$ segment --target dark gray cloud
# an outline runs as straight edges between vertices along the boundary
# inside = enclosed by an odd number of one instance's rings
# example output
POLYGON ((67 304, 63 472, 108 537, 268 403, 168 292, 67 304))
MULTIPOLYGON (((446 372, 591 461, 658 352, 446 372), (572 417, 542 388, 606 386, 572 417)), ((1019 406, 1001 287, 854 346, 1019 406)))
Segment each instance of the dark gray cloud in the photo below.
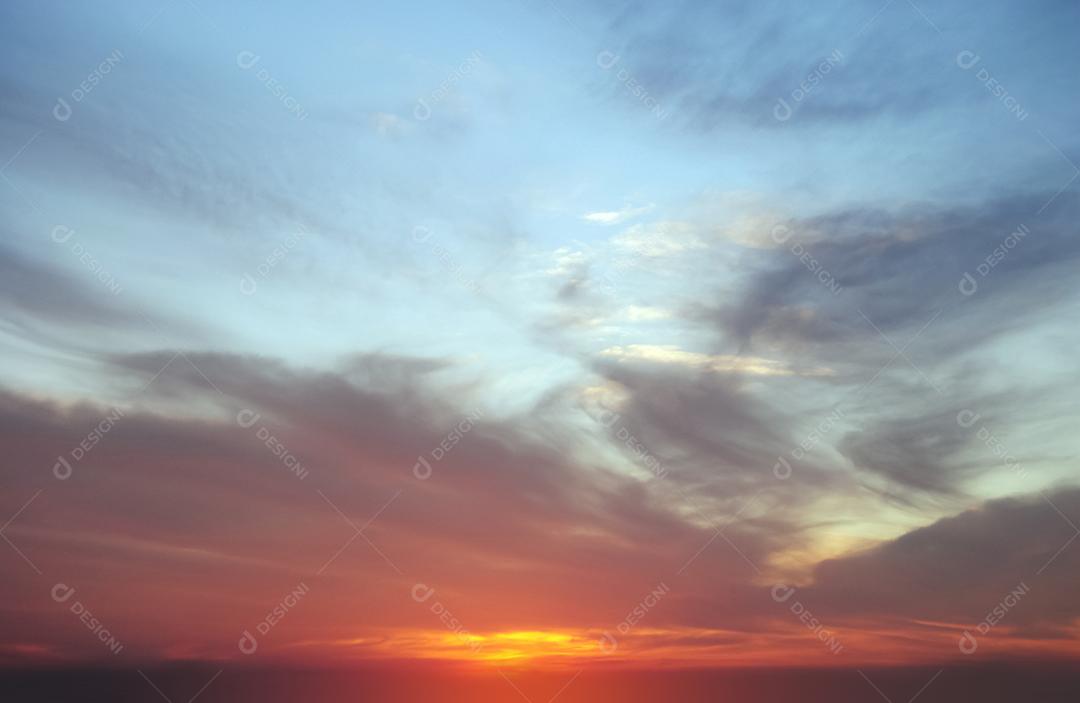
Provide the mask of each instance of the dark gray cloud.
POLYGON ((137 322, 137 316, 125 308, 104 289, 95 289, 93 285, 79 280, 57 268, 28 258, 6 246, 0 246, 0 301, 9 315, 24 315, 34 319, 38 317, 68 324, 91 325, 122 325, 137 322))
MULTIPOLYGON (((964 408, 980 414, 989 426, 1027 433, 1045 423, 1043 404, 1059 395, 1068 374, 1038 380, 1039 387, 1007 383, 1011 351, 995 355, 998 343, 1024 335, 1075 303, 1075 289, 1069 282, 1080 260, 1079 203, 1072 192, 1063 193, 1044 209, 1054 192, 998 198, 968 206, 912 206, 896 211, 860 208, 785 223, 777 232, 780 247, 746 253, 746 275, 731 302, 690 310, 690 315, 718 329, 721 348, 733 346, 749 354, 775 355, 828 367, 837 373, 822 378, 852 422, 852 428, 835 446, 870 487, 901 503, 918 502, 935 494, 962 495, 967 481, 999 467, 1001 462, 982 450, 975 430, 958 426, 956 415, 964 408), (874 475, 886 481, 866 481, 874 475)), ((1065 352, 1047 344, 1041 353, 1064 362, 1065 352)))
MULTIPOLYGON (((783 233, 791 236, 779 248, 763 253, 736 303, 716 307, 713 318, 727 335, 751 350, 757 341, 783 345, 797 352, 865 363, 866 342, 881 339, 876 327, 887 334, 905 331, 912 335, 940 313, 943 317, 919 343, 916 352, 930 345, 929 362, 979 346, 994 336, 1024 324, 1027 315, 1069 295, 1068 275, 1080 254, 1080 237, 1076 236, 1080 205, 1072 193, 1065 193, 1040 212, 1053 192, 993 199, 974 206, 913 206, 897 212, 860 208, 789 223, 783 233), (840 287, 834 294, 800 257, 803 251, 840 287), (966 272, 978 285, 973 295, 965 296, 960 287, 966 272), (1021 226, 1027 228, 1023 236, 1012 236, 1021 226)), ((899 335, 893 341, 900 346, 908 339, 899 335)), ((882 355, 875 353, 870 366, 882 355)))
POLYGON ((872 426, 845 436, 838 444, 838 450, 848 457, 856 469, 874 472, 906 488, 932 492, 952 492, 963 477, 962 469, 955 464, 957 455, 972 443, 975 433, 957 424, 956 413, 947 411, 942 413, 925 413, 912 417, 882 419, 872 426))
MULTIPOLYGON (((12 248, 0 244, 0 303, 5 309, 8 317, 21 327, 32 327, 42 322, 79 327, 120 327, 145 325, 145 315, 135 307, 103 286, 74 276, 60 267, 30 258, 12 248)), ((60 246, 47 241, 47 245, 60 250, 60 246)))
MULTIPOLYGON (((704 500, 706 504, 724 506, 724 512, 735 512, 757 498, 760 506, 805 506, 824 492, 841 492, 852 485, 843 475, 809 457, 791 458, 802 439, 794 430, 797 417, 770 403, 750 387, 752 378, 738 373, 720 373, 689 368, 647 364, 604 363, 594 366, 594 371, 626 392, 625 402, 617 407, 618 419, 608 428, 613 442, 635 456, 638 445, 670 473, 665 479, 680 485, 685 493, 704 500), (795 466, 777 468, 778 461, 783 457, 795 466), (626 436, 634 438, 628 447, 626 436)), ((790 520, 775 519, 770 526, 778 543, 796 531, 800 516, 797 510, 787 513, 790 520)))
POLYGON ((693 130, 710 133, 742 123, 764 128, 846 125, 884 117, 909 118, 955 102, 964 95, 956 89, 956 69, 927 42, 930 27, 907 6, 888 7, 876 18, 881 6, 870 3, 819 8, 813 22, 786 3, 683 3, 665 8, 625 3, 617 14, 605 6, 604 14, 615 17, 610 26, 610 51, 618 52, 620 67, 669 112, 671 121, 693 130))
POLYGON ((808 602, 828 613, 854 619, 869 613, 887 613, 894 617, 947 622, 969 626, 975 624, 1023 582, 1030 590, 1030 596, 1022 599, 1009 614, 1002 627, 1062 629, 1080 615, 1074 584, 1080 576, 1080 554, 1074 526, 1080 518, 1080 488, 1063 488, 1036 495, 1001 499, 910 532, 863 553, 822 562, 814 571, 814 584, 803 591, 808 602))
MULTIPOLYGON (((91 432, 111 410, 87 404, 67 407, 7 393, 0 397, 0 437, 10 481, 0 506, 9 515, 39 487, 46 490, 9 534, 44 571, 75 581, 118 632, 166 607, 173 613, 243 601, 249 606, 219 617, 209 638, 231 644, 236 631, 282 588, 317 570, 352 532, 319 491, 361 525, 398 491, 402 491, 367 534, 406 576, 399 576, 363 544, 318 582, 329 593, 308 617, 333 631, 341 626, 337 604, 364 582, 366 618, 387 626, 430 625, 408 599, 408 588, 417 580, 445 585, 461 614, 475 629, 617 622, 625 607, 711 542, 712 529, 687 520, 681 499, 604 466, 565 424, 565 404, 542 406, 514 417, 480 416, 440 460, 432 453, 467 416, 483 409, 468 390, 440 385, 441 362, 377 356, 350 359, 345 373, 303 371, 266 358, 168 351, 112 357, 108 378, 150 385, 63 481, 54 477, 53 466, 91 432), (263 428, 310 472, 298 479, 257 433, 263 428), (110 584, 139 581, 140 603, 122 602, 110 584), (176 416, 151 407, 174 407, 177 402, 203 411, 176 416), (418 480, 414 468, 422 455, 431 463, 431 477, 418 480), (531 613, 523 622, 517 594, 531 593, 531 613), (193 579, 215 583, 213 606, 193 579), (259 415, 249 428, 238 422, 242 409, 259 415), (178 596, 176 583, 189 584, 190 592, 178 596)), ((748 568, 736 552, 724 545, 693 566, 697 577, 713 584, 735 582, 748 568)), ((751 559, 763 560, 775 546, 765 525, 738 521, 726 532, 751 559)), ((62 610, 21 619, 8 637, 34 642, 43 621, 57 643, 67 643, 62 610)), ((1 564, 18 602, 40 598, 40 582, 12 553, 1 564)), ((182 624, 170 622, 139 638, 141 652, 159 651, 182 624)), ((726 521, 734 516, 723 505, 708 517, 726 521)))

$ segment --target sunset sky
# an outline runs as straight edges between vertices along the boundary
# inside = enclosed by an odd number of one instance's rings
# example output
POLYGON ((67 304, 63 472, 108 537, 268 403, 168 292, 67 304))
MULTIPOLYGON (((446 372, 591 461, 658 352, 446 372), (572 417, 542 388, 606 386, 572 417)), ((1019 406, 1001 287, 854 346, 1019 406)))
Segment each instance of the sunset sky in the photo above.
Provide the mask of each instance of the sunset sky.
MULTIPOLYGON (((139 670, 195 664, 216 676, 253 668, 498 673, 499 696, 528 697, 529 675, 566 683, 567 703, 581 671, 623 676, 780 667, 855 671, 852 700, 880 700, 873 671, 905 666, 930 681, 958 666, 1080 660, 1080 496, 1076 350, 1080 341, 1080 100, 1076 99, 1080 5, 1074 2, 827 1, 818 3, 609 1, 220 3, 156 0, 152 2, 5 2, 0 9, 0 539, 0 667, 9 670, 139 670)), ((143 672, 142 694, 155 701, 155 674, 143 672)))

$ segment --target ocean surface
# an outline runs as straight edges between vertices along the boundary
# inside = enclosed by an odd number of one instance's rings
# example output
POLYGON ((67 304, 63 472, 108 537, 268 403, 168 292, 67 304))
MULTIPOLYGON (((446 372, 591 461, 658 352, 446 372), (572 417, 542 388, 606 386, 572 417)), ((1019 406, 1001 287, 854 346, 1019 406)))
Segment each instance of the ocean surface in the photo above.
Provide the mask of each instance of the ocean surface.
POLYGON ((941 668, 799 670, 774 669, 656 672, 597 670, 589 669, 539 673, 509 670, 490 670, 465 673, 413 666, 346 670, 255 669, 201 664, 137 670, 10 670, 0 674, 0 701, 7 703, 56 703, 67 701, 130 703, 138 701, 180 703, 274 703, 299 700, 308 703, 445 703, 470 702, 595 703, 603 701, 638 703, 699 703, 721 701, 735 703, 913 703, 1075 703, 1080 700, 1080 666, 1069 664, 952 666, 941 668))

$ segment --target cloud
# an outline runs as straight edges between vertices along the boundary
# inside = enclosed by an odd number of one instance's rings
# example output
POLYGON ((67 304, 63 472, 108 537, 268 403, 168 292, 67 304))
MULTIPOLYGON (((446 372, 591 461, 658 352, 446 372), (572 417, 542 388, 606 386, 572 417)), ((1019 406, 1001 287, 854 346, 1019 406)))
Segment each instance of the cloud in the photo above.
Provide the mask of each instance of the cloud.
POLYGON ((682 221, 662 221, 654 223, 634 225, 622 232, 611 240, 614 247, 632 255, 648 258, 660 258, 674 256, 690 251, 705 249, 706 245, 698 233, 697 227, 691 223, 682 221))
MULTIPOLYGON (((430 615, 410 598, 409 589, 419 580, 433 585, 475 631, 617 622, 622 604, 637 598, 643 574, 671 573, 709 538, 707 528, 687 521, 666 498, 593 456, 558 404, 514 417, 491 416, 471 391, 443 384, 444 364, 391 357, 352 358, 341 373, 305 371, 265 358, 189 352, 190 363, 165 351, 114 356, 108 375, 148 383, 136 406, 121 408, 122 416, 77 459, 71 453, 111 410, 89 404, 62 406, 7 393, 0 397, 0 434, 16 472, 0 505, 9 516, 39 488, 44 493, 5 533, 42 569, 74 585, 95 614, 142 656, 162 656, 175 642, 187 642, 204 656, 235 656, 235 638, 294 584, 309 578, 313 594, 298 622, 334 637, 352 637, 381 628, 431 628, 430 615), (358 539, 322 574, 317 573, 354 532, 337 510, 359 525, 379 514, 365 534, 375 548, 358 539), (113 587, 120 582, 140 583, 137 603, 113 587), (60 455, 73 469, 63 481, 53 474, 60 455), (195 637, 187 630, 194 613, 207 625, 195 637), (414 470, 423 456, 432 472, 421 480, 414 470), (355 602, 351 617, 342 619, 342 602, 355 602), (446 444, 468 416, 470 427, 446 444), (527 615, 520 610, 521 596, 533 603, 527 615)), ((49 641, 63 653, 94 656, 93 645, 70 628, 63 609, 47 610, 34 618, 16 617, 13 604, 48 598, 35 574, 12 553, 3 565, 16 598, 4 606, 5 644, 49 641)), ((738 555, 721 552, 698 567, 716 581, 730 580, 738 555)), ((729 534, 758 559, 767 547, 753 531, 734 525, 729 534)), ((301 636, 282 629, 281 647, 301 636)))
POLYGON ((940 493, 953 493, 964 479, 990 467, 983 465, 973 465, 962 461, 962 452, 975 443, 975 432, 957 422, 958 411, 949 409, 943 411, 925 410, 914 416, 890 417, 873 422, 870 426, 844 436, 838 444, 838 450, 850 459, 856 469, 872 472, 898 484, 901 488, 940 493))
MULTIPOLYGON (((633 344, 625 347, 619 346, 607 348, 600 352, 601 356, 613 358, 621 362, 640 361, 662 364, 672 364, 721 373, 737 373, 767 376, 788 376, 797 372, 781 362, 764 358, 727 355, 711 355, 683 350, 676 345, 655 345, 633 344)), ((827 369, 809 369, 798 373, 806 375, 828 375, 832 373, 827 369)))
MULTIPOLYGON (((648 362, 627 363, 616 354, 598 357, 592 368, 609 390, 595 401, 602 407, 618 413, 621 432, 631 437, 669 470, 671 479, 711 511, 734 512, 759 499, 758 507, 785 505, 790 509, 785 518, 768 519, 760 537, 776 548, 792 535, 804 515, 793 507, 810 505, 821 494, 832 491, 842 495, 851 485, 839 471, 831 470, 808 455, 794 474, 779 480, 774 470, 779 457, 789 454, 800 443, 794 417, 750 389, 751 382, 784 378, 767 374, 769 366, 740 365, 733 359, 727 366, 713 367, 688 362, 677 350, 646 348, 637 351, 648 362)), ((764 560, 767 548, 756 555, 764 560)))
MULTIPOLYGON (((799 540, 816 498, 844 491, 842 481, 809 461, 784 482, 769 471, 777 454, 791 447, 792 418, 746 393, 735 372, 701 375, 678 363, 637 370, 620 364, 595 367, 620 392, 615 423, 589 425, 630 463, 639 460, 621 438, 628 434, 671 469, 663 478, 644 479, 610 465, 565 421, 570 408, 555 397, 518 416, 495 416, 477 403, 477 389, 448 384, 446 361, 377 355, 353 357, 337 372, 304 371, 267 358, 192 353, 189 365, 162 352, 112 357, 112 374, 155 380, 60 482, 50 468, 101 422, 108 409, 89 404, 61 405, 7 393, 0 395, 0 434, 14 471, 0 506, 11 515, 40 487, 44 492, 5 532, 40 568, 74 586, 92 612, 143 656, 161 656, 183 642, 192 656, 235 658, 235 638, 301 580, 311 586, 311 596, 265 643, 265 652, 286 655, 292 643, 318 641, 319 656, 363 656, 363 649, 332 642, 408 641, 409 632, 442 632, 408 594, 417 581, 437 587, 438 597, 470 630, 497 640, 530 628, 563 633, 577 643, 611 627, 660 580, 670 579, 672 594, 624 644, 627 652, 677 651, 686 657, 739 649, 755 638, 767 637, 782 652, 804 647, 797 624, 783 621, 767 587, 754 583, 755 570, 799 540), (180 396, 203 413, 176 417, 160 410, 180 396), (337 510, 364 528, 371 545, 356 539, 334 558, 353 532, 337 510), (436 460, 434 452, 469 415, 476 418, 436 460), (275 446, 298 458, 308 473, 299 479, 275 446), (128 581, 141 584, 135 603, 113 584, 128 581), (426 457, 432 470, 424 480, 414 474, 418 456, 426 457), (202 625, 194 637, 187 624, 196 615, 202 625)), ((1034 498, 993 502, 860 553, 821 563, 799 598, 838 623, 977 616, 1001 586, 1043 565, 1069 538, 1068 521, 1034 498)), ((3 565, 13 597, 0 610, 10 625, 0 643, 8 651, 48 644, 52 656, 95 657, 95 648, 68 623, 66 610, 46 608, 30 617, 14 604, 48 599, 39 579, 12 553, 3 565)), ((1069 576, 1080 562, 1066 549, 1033 585, 1050 593, 1037 615, 1017 615, 1016 625, 1047 627, 1052 616, 1076 617, 1069 576)), ((1049 496, 1065 515, 1080 513, 1080 492, 1071 488, 1049 496)), ((891 650, 877 640, 874 657, 891 650)))
POLYGON ((1024 312, 1043 307, 1047 299, 1067 298, 1068 292, 1054 273, 1080 255, 1080 240, 1073 234, 1078 208, 1075 198, 1056 198, 1051 208, 1040 210, 1053 193, 992 198, 976 206, 913 206, 897 211, 855 209, 790 222, 783 231, 784 248, 760 252, 759 265, 747 279, 736 302, 715 307, 715 319, 726 333, 743 344, 759 341, 828 357, 843 348, 843 357, 856 362, 863 353, 857 345, 900 330, 917 331, 945 310, 948 324, 935 324, 933 334, 920 339, 920 348, 933 343, 937 358, 974 347, 1025 322, 1024 312), (974 295, 963 294, 964 274, 976 277, 979 291, 974 295), (838 283, 839 291, 822 284, 816 269, 838 283), (1031 235, 1014 236, 1022 224, 1031 235))
POLYGON ((917 529, 862 553, 825 561, 814 570, 813 584, 803 589, 807 600, 831 614, 851 619, 886 613, 894 617, 956 623, 957 633, 982 621, 1021 582, 1030 587, 1031 596, 1023 600, 1001 620, 1000 637, 1034 627, 1067 630, 1080 616, 1080 605, 1076 602, 1073 585, 1080 576, 1080 551, 1073 540, 1077 534, 1076 522, 1080 517, 1080 488, 1064 488, 1035 495, 993 500, 980 507, 917 529))
POLYGON ((588 213, 582 216, 582 219, 593 223, 605 225, 612 225, 621 223, 647 213, 654 209, 654 203, 637 207, 628 206, 616 211, 604 211, 588 213))
POLYGON ((128 306, 121 302, 103 286, 99 289, 57 267, 30 259, 11 248, 0 246, 0 300, 11 314, 21 313, 27 321, 42 320, 92 326, 139 324, 138 315, 128 306))
POLYGON ((371 124, 376 133, 381 137, 387 137, 396 138, 406 135, 411 129, 413 123, 400 117, 396 114, 383 112, 373 112, 370 117, 371 124))
POLYGON ((628 320, 634 322, 652 321, 670 319, 673 315, 672 311, 666 309, 653 306, 645 306, 631 305, 624 309, 623 316, 628 320))
POLYGON ((54 259, 71 256, 72 266, 68 267, 29 257, 14 248, 0 245, 0 308, 5 311, 9 328, 22 337, 51 346, 86 352, 93 344, 90 340, 64 333, 73 329, 88 330, 110 330, 116 338, 125 333, 155 331, 167 326, 170 330, 198 335, 202 333, 201 326, 148 308, 126 295, 122 285, 83 244, 73 229, 65 228, 53 231, 68 238, 61 242, 47 241, 54 259), (72 267, 86 268, 83 277, 72 273, 72 267))
POLYGON ((741 125, 775 130, 860 125, 886 117, 919 118, 959 102, 961 95, 951 80, 956 76, 922 43, 928 26, 910 7, 896 6, 875 14, 875 8, 867 8, 865 13, 840 5, 818 7, 818 20, 834 28, 832 44, 823 44, 816 22, 795 21, 782 3, 726 3, 719 7, 697 2, 676 12, 663 8, 634 7, 609 21, 609 47, 619 58, 619 66, 671 113, 673 120, 687 130, 712 135, 741 125))
POLYGON ((745 250, 738 282, 715 293, 718 303, 685 305, 689 318, 714 327, 720 345, 733 345, 742 356, 775 359, 782 367, 829 368, 833 373, 819 378, 833 387, 829 397, 842 405, 851 429, 834 444, 841 466, 849 461, 866 487, 909 507, 976 489, 975 481, 997 471, 1004 479, 1008 469, 976 434, 982 430, 959 427, 956 414, 965 408, 983 414, 987 426, 1011 431, 1007 454, 1020 463, 1044 461, 1051 452, 1040 428, 1052 421, 1041 409, 1059 394, 1067 363, 1064 351, 1037 341, 1064 332, 1056 315, 1077 299, 1064 280, 1080 254, 1074 223, 1080 213, 1075 198, 1051 200, 1053 191, 995 197, 973 205, 913 205, 897 209, 857 208, 789 221, 775 233, 779 248, 745 250), (1012 382, 1017 364, 1029 369, 1026 383, 1012 382), (966 294, 966 272, 978 282, 975 294, 966 294), (827 286, 815 272, 825 272, 838 288, 827 286))

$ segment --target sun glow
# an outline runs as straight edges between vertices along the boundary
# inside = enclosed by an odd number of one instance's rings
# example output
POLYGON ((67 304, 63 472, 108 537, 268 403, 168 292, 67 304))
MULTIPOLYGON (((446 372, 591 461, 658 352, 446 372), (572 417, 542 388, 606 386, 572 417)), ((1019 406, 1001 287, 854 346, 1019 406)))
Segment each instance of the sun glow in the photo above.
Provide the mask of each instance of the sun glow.
POLYGON ((453 658, 466 658, 489 662, 517 661, 563 657, 576 657, 596 655, 599 651, 598 639, 581 635, 556 631, 519 630, 521 631, 495 632, 486 634, 449 632, 439 635, 431 645, 432 653, 453 658))

